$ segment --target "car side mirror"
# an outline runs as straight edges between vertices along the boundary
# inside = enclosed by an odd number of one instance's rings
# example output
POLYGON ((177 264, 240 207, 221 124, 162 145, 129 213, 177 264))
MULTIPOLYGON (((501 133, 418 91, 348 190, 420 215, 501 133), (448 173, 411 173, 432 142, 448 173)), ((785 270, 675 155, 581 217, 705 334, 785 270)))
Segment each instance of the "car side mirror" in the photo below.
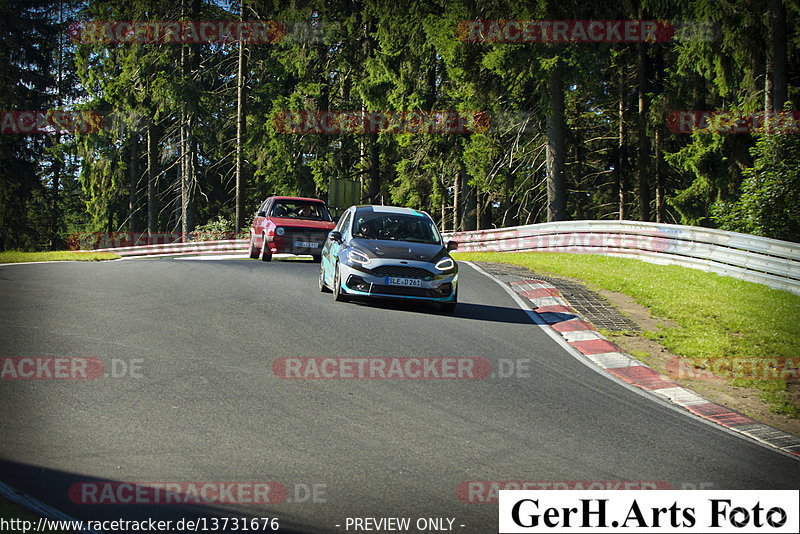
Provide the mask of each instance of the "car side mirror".
POLYGON ((258 217, 266 217, 266 211, 258 211, 256 215, 258 217))
POLYGON ((342 242, 342 236, 341 232, 335 230, 330 232, 329 231, 328 238, 331 240, 340 243, 342 242))
POLYGON ((458 247, 458 242, 453 240, 448 240, 446 243, 446 248, 448 251, 452 251, 457 249, 458 247))

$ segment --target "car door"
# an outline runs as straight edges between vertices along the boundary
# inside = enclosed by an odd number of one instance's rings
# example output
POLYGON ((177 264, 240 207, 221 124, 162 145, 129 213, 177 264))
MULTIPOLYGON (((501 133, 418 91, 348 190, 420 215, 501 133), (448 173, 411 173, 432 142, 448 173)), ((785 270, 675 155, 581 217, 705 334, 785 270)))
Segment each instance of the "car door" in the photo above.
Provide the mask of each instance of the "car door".
MULTIPOLYGON (((333 280, 333 267, 337 260, 338 255, 342 248, 342 244, 331 239, 327 238, 324 245, 322 255, 322 267, 324 274, 325 281, 332 284, 333 280)), ((352 214, 352 210, 348 210, 342 216, 334 229, 342 234, 343 240, 346 239, 347 230, 352 214)))
POLYGON ((253 224, 253 232, 255 236, 255 241, 258 247, 263 247, 262 236, 265 230, 267 218, 266 216, 273 200, 268 197, 262 204, 257 211, 253 224))

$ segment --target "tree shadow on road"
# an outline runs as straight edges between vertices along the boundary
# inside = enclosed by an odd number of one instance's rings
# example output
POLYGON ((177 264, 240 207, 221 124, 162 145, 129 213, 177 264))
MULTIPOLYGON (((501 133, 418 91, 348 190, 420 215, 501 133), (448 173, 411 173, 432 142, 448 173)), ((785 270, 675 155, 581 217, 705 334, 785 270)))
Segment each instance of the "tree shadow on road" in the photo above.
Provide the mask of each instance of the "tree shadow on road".
MULTIPOLYGON (((225 504, 221 503, 193 504, 201 500, 196 493, 172 493, 171 502, 159 504, 138 504, 132 501, 138 496, 132 488, 135 484, 146 485, 134 477, 128 481, 131 487, 121 487, 119 481, 98 478, 83 474, 52 469, 0 459, 0 496, 30 510, 36 515, 64 521, 64 514, 75 520, 92 521, 112 521, 121 519, 131 521, 172 521, 169 532, 186 531, 173 528, 181 520, 195 520, 199 526, 205 524, 210 532, 223 530, 211 528, 216 517, 218 526, 227 519, 233 526, 234 517, 239 518, 239 530, 259 530, 263 532, 272 532, 268 521, 265 529, 263 517, 280 517, 280 531, 289 534, 313 534, 327 531, 303 527, 301 517, 280 508, 285 500, 273 503, 225 504), (43 511, 30 497, 44 503, 48 509, 43 511), (93 491, 81 490, 88 485, 93 491), (248 528, 241 528, 246 520, 248 528), (258 528, 250 528, 258 521, 258 528), (287 518, 294 515, 294 521, 287 518)), ((163 490, 160 494, 162 502, 166 494, 163 490)), ((79 532, 91 532, 85 528, 79 532)), ((213 491, 207 495, 217 496, 213 491)))
POLYGON ((534 322, 526 312, 520 308, 488 305, 465 302, 461 302, 457 304, 454 312, 441 312, 435 304, 419 301, 410 301, 387 299, 363 299, 356 297, 351 297, 352 304, 384 309, 390 309, 414 313, 421 313, 439 316, 490 322, 498 322, 514 324, 533 324, 534 322))

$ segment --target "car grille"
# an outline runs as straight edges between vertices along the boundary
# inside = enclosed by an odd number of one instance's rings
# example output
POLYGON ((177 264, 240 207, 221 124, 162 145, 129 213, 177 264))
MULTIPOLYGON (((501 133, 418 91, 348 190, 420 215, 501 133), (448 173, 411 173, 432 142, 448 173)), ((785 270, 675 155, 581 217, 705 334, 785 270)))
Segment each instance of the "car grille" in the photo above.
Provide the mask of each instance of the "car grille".
POLYGON ((281 239, 283 244, 280 248, 279 252, 314 254, 321 253, 325 241, 329 231, 324 229, 313 229, 284 227, 285 232, 281 239), (315 248, 306 248, 294 247, 294 242, 315 242, 319 245, 315 248))
POLYGON ((372 294, 396 295, 401 296, 424 297, 431 298, 439 295, 434 295, 432 290, 424 288, 418 288, 398 286, 380 285, 372 285, 372 294))
POLYGON ((327 237, 329 231, 324 229, 316 230, 318 229, 313 229, 295 228, 285 227, 284 239, 287 240, 314 241, 324 241, 327 237))
POLYGON ((381 266, 374 269, 372 271, 376 276, 418 279, 432 279, 434 275, 428 270, 421 268, 398 265, 393 265, 391 266, 381 266))
POLYGON ((435 289, 427 288, 418 288, 401 286, 383 285, 372 285, 369 293, 373 294, 391 295, 430 298, 441 298, 450 296, 452 289, 452 284, 446 283, 435 289))

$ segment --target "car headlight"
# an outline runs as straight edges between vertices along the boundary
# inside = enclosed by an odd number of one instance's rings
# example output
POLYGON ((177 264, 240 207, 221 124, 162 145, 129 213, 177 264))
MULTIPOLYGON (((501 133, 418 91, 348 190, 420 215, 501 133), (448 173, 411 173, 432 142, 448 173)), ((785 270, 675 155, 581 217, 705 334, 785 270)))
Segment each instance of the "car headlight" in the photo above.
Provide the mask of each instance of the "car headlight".
POLYGON ((438 270, 445 271, 453 269, 456 263, 449 257, 445 257, 438 262, 435 266, 438 270))
POLYGON ((275 231, 275 234, 279 236, 283 236, 285 232, 285 229, 282 227, 277 227, 275 231))
POLYGON ((370 259, 364 254, 358 251, 354 250, 350 250, 348 254, 349 260, 355 263, 362 265, 366 265, 370 263, 370 259))

